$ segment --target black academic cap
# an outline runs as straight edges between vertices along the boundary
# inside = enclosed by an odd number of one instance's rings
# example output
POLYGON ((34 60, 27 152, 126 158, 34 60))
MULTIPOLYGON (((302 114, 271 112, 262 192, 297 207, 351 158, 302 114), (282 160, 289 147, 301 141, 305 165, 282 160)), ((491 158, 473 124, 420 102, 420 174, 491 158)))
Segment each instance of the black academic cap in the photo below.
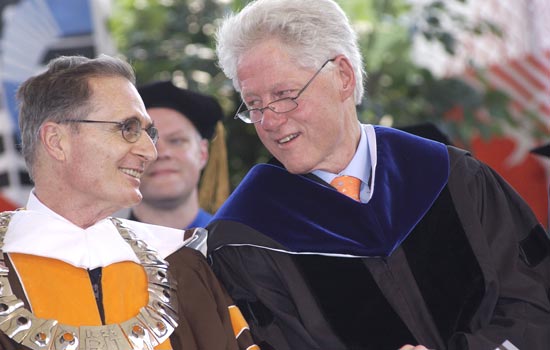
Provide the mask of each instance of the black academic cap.
POLYGON ((422 123, 416 124, 397 128, 401 130, 421 137, 422 137, 443 143, 447 145, 452 145, 452 144, 446 134, 445 134, 434 124, 430 122, 426 122, 422 123))
POLYGON ((170 81, 157 81, 145 85, 139 86, 138 91, 142 98, 147 109, 156 107, 173 109, 179 112, 189 119, 197 129, 203 138, 210 139, 213 135, 217 122, 222 120, 224 116, 221 108, 217 101, 212 97, 196 92, 177 87, 170 81))
POLYGON ((532 149, 530 152, 535 154, 544 156, 549 157, 550 157, 550 143, 532 149))

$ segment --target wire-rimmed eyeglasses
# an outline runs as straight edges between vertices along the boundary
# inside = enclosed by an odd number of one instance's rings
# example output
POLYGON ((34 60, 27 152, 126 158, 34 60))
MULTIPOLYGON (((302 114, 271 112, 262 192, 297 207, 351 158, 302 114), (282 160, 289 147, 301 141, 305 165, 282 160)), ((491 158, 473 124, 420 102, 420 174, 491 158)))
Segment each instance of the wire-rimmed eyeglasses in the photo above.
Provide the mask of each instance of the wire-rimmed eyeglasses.
POLYGON ((134 143, 138 141, 140 137, 143 129, 145 131, 154 144, 156 144, 159 138, 158 129, 152 124, 147 127, 148 128, 143 128, 140 120, 134 117, 119 122, 115 121, 104 121, 81 119, 67 119, 61 122, 74 123, 94 123, 113 124, 118 125, 121 131, 122 136, 126 141, 130 143, 134 143))
POLYGON ((239 110, 233 119, 240 119, 246 123, 255 123, 260 122, 263 118, 263 112, 267 109, 271 110, 272 112, 280 114, 292 111, 298 107, 298 102, 295 102, 321 71, 329 62, 333 62, 336 58, 332 58, 324 62, 321 66, 304 86, 303 88, 299 90, 296 96, 278 99, 269 103, 265 107, 259 108, 253 108, 240 111, 243 106, 246 106, 244 102, 241 103, 239 110))

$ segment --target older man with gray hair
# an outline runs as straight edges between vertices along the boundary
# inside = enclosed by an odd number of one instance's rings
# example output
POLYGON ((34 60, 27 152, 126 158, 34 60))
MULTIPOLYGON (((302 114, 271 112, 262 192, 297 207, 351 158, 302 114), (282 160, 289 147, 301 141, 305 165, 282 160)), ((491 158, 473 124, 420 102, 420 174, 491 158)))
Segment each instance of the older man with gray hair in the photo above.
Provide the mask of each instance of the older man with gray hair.
POLYGON ((226 18, 218 32, 217 49, 220 65, 241 95, 243 103, 235 117, 254 126, 260 139, 274 157, 272 162, 255 166, 214 217, 210 226, 209 247, 214 269, 249 321, 252 332, 261 345, 269 344, 278 349, 384 349, 493 350, 502 343, 525 350, 545 350, 550 346, 550 241, 528 206, 498 174, 463 150, 393 129, 359 123, 356 108, 363 98, 363 66, 354 31, 342 9, 333 0, 259 0, 251 2, 239 13, 226 18))
POLYGON ((46 71, 25 81, 18 90, 23 154, 35 186, 24 209, 0 213, 0 349, 226 349, 255 349, 240 313, 214 276, 201 253, 185 246, 184 231, 110 217, 117 211, 136 204, 141 200, 140 179, 146 168, 157 156, 155 145, 159 135, 134 85, 135 80, 132 68, 120 59, 104 56, 93 59, 76 56, 58 58, 49 63, 46 71))

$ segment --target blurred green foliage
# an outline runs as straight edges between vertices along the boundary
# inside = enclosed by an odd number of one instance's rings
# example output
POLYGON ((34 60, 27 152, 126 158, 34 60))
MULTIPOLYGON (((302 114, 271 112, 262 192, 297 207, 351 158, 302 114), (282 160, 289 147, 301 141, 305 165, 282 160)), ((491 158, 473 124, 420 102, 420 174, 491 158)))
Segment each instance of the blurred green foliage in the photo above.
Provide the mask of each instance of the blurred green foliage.
MULTIPOLYGON (((473 135, 489 136, 500 133, 503 121, 513 125, 514 121, 507 110, 508 96, 485 85, 485 89, 477 89, 458 78, 437 78, 428 70, 417 65, 411 57, 412 44, 415 37, 419 36, 441 45, 448 54, 455 54, 457 44, 451 26, 477 35, 489 32, 499 35, 498 28, 489 22, 473 22, 450 9, 449 4, 466 0, 428 1, 420 8, 413 8, 406 0, 341 0, 340 4, 353 22, 359 36, 368 74, 366 98, 358 109, 360 118, 364 122, 379 124, 391 120, 394 126, 403 126, 429 121, 439 126, 455 142, 466 146, 473 135)), ((242 8, 249 1, 237 0, 114 0, 115 9, 109 25, 120 52, 134 65, 139 84, 158 79, 172 79, 183 86, 216 96, 227 114, 225 125, 229 135, 227 139, 231 182, 234 187, 253 164, 267 160, 269 156, 257 138, 253 127, 231 119, 240 102, 231 85, 217 66, 214 48, 214 35, 219 20, 226 12, 242 8)), ((483 86, 482 72, 478 72, 483 86)))

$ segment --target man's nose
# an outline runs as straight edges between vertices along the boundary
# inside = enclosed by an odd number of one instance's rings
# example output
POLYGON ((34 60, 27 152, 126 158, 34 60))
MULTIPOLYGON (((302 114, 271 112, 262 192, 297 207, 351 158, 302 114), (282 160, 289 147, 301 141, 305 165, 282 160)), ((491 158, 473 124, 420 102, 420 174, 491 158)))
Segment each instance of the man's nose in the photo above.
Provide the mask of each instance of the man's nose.
POLYGON ((261 121, 259 122, 260 126, 261 127, 265 130, 272 130, 276 129, 285 122, 286 122, 287 118, 286 113, 276 113, 267 107, 263 112, 263 117, 261 121))
POLYGON ((137 141, 134 145, 135 153, 139 155, 147 161, 152 161, 156 159, 158 154, 157 149, 151 138, 146 134, 148 133, 143 132, 137 141))

